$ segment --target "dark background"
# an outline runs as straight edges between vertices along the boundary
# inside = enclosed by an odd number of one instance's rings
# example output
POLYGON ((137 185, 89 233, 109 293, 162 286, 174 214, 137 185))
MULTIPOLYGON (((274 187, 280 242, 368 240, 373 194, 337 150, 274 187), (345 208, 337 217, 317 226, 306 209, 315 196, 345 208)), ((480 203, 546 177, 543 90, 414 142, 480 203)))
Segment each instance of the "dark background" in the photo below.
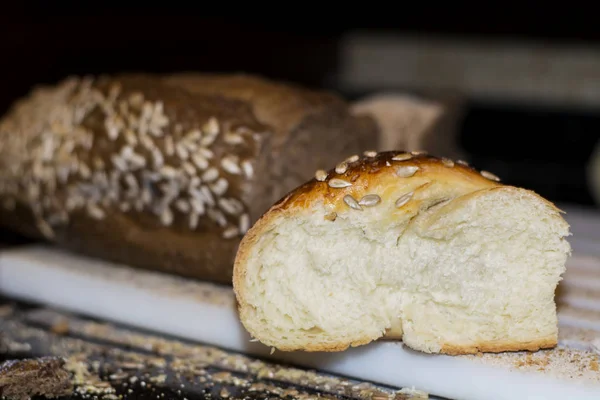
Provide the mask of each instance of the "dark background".
MULTIPOLYGON (((71 5, 62 8, 52 2, 45 5, 23 5, 0 12, 0 112, 4 112, 15 99, 27 93, 34 84, 55 82, 70 74, 93 74, 129 71, 172 72, 189 70, 257 73, 271 78, 291 81, 305 85, 335 90, 352 100, 368 93, 347 93, 331 84, 331 78, 340 67, 340 39, 344 33, 358 29, 385 32, 460 36, 466 38, 511 38, 515 41, 529 39, 547 43, 567 42, 595 47, 600 46, 600 29, 592 11, 573 16, 564 10, 553 11, 545 5, 542 16, 539 8, 497 11, 489 8, 479 14, 471 8, 466 14, 453 5, 454 13, 437 7, 419 11, 409 10, 402 12, 378 9, 377 17, 343 17, 340 13, 316 20, 317 11, 307 15, 295 14, 299 4, 264 11, 256 16, 200 17, 190 11, 187 16, 170 15, 169 9, 147 6, 112 8, 95 4, 94 15, 82 13, 72 16, 78 10, 71 5), (138 15, 143 10, 148 16, 138 15)), ((507 101, 488 103, 466 98, 467 112, 460 126, 460 142, 476 167, 493 171, 502 177, 505 182, 528 187, 557 202, 590 206, 594 203, 586 181, 585 168, 594 145, 600 139, 600 113, 593 109, 582 110, 568 107, 538 107, 534 104, 523 105, 507 101)))

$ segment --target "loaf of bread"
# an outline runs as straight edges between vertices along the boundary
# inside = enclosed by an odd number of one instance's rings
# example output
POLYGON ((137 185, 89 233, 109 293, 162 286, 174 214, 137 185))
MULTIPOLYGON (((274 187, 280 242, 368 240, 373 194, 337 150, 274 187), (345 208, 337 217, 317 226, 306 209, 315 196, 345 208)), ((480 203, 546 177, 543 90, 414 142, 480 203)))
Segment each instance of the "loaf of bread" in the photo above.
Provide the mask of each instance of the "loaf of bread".
POLYGON ((370 115, 375 119, 380 129, 380 139, 377 151, 391 151, 397 149, 404 149, 408 151, 419 150, 424 150, 432 154, 442 155, 449 158, 464 158, 463 152, 459 144, 458 129, 463 116, 463 102, 457 97, 428 98, 420 96, 389 92, 369 95, 354 102, 351 106, 354 115, 370 115))
POLYGON ((201 279, 231 284, 233 262, 240 239, 255 220, 288 191, 311 177, 315 168, 323 168, 331 157, 376 146, 378 133, 376 123, 369 117, 352 116, 345 101, 335 95, 246 75, 197 75, 166 76, 126 74, 117 76, 70 78, 54 86, 37 88, 28 97, 17 101, 0 122, 0 223, 27 235, 46 239, 67 249, 114 262, 201 279))
POLYGON ((274 205, 251 228, 241 242, 235 261, 233 282, 242 322, 252 336, 267 345, 285 351, 338 351, 365 344, 380 338, 399 339, 413 349, 430 353, 460 354, 541 349, 557 345, 557 320, 554 294, 571 250, 568 242, 569 226, 553 204, 528 190, 503 184, 490 172, 476 170, 461 161, 399 151, 350 156, 328 171, 317 171, 314 178, 296 189, 274 205))

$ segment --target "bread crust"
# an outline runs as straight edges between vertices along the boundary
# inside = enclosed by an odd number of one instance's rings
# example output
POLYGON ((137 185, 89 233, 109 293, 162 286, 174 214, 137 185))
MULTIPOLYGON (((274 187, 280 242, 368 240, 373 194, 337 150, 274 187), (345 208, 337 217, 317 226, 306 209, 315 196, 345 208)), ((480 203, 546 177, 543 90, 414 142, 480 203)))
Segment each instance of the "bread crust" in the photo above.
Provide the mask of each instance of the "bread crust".
MULTIPOLYGON (((241 241, 234 264, 233 287, 237 300, 240 319, 251 335, 256 335, 251 325, 246 323, 253 306, 246 302, 246 267, 253 247, 257 244, 264 232, 268 231, 276 220, 304 209, 310 209, 314 203, 322 201, 332 212, 341 213, 348 212, 348 207, 344 204, 343 197, 349 193, 356 194, 355 198, 359 198, 370 191, 366 189, 376 186, 384 192, 387 185, 402 185, 396 172, 398 168, 406 165, 417 166, 419 173, 430 181, 446 185, 445 190, 454 190, 457 196, 469 197, 495 190, 518 190, 536 197, 556 212, 562 212, 554 204, 531 191, 516 188, 501 183, 498 177, 488 172, 475 169, 463 161, 455 162, 446 158, 431 156, 423 152, 387 151, 360 157, 349 164, 343 173, 337 173, 334 167, 326 172, 326 179, 320 180, 315 177, 287 194, 262 215, 241 241), (343 179, 353 184, 350 188, 333 188, 327 184, 333 179, 343 179)), ((523 342, 509 341, 500 341, 472 343, 462 345, 447 343, 441 345, 440 353, 451 355, 472 354, 480 352, 533 351, 556 346, 557 340, 556 335, 532 341, 523 342)), ((289 346, 277 343, 277 349, 283 351, 332 352, 343 351, 350 347, 364 345, 378 339, 365 337, 360 339, 327 343, 305 343, 300 346, 289 346)), ((389 332, 378 338, 384 340, 400 340, 398 332, 389 332)), ((383 195, 381 201, 391 201, 383 195)))
POLYGON ((35 238, 44 239, 78 253, 127 265, 231 285, 233 262, 239 241, 248 228, 265 210, 285 193, 306 180, 331 155, 376 144, 378 128, 371 119, 351 115, 345 102, 335 95, 287 85, 252 76, 187 74, 168 76, 141 74, 124 74, 112 76, 70 78, 55 85, 36 89, 27 97, 19 100, 0 121, 0 224, 35 238))

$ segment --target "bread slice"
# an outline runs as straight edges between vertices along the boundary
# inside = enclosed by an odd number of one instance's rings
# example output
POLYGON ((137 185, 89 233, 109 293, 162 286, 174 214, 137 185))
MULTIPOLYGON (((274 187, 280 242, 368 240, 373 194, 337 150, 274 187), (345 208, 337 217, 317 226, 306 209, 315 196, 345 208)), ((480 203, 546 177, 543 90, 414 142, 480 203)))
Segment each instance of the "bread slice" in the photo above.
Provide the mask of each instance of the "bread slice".
POLYGON ((557 342, 557 320, 554 294, 571 250, 568 242, 569 226, 554 205, 531 191, 502 184, 494 174, 473 169, 461 161, 433 157, 417 152, 366 152, 364 157, 352 156, 329 171, 318 171, 312 180, 294 190, 265 213, 243 238, 236 257, 233 283, 238 302, 241 321, 251 335, 263 343, 283 351, 339 351, 383 338, 400 339, 411 348, 430 353, 460 354, 528 350, 554 347, 557 342))

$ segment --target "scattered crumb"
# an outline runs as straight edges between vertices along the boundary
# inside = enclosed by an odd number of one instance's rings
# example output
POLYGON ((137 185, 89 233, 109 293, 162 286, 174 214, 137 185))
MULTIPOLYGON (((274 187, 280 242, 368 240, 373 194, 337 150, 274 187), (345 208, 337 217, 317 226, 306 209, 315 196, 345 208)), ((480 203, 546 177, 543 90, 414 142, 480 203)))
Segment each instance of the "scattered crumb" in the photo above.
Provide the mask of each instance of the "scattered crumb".
POLYGON ((62 319, 64 320, 60 320, 56 323, 50 328, 51 332, 61 335, 67 334, 69 331, 69 325, 67 319, 62 319))

